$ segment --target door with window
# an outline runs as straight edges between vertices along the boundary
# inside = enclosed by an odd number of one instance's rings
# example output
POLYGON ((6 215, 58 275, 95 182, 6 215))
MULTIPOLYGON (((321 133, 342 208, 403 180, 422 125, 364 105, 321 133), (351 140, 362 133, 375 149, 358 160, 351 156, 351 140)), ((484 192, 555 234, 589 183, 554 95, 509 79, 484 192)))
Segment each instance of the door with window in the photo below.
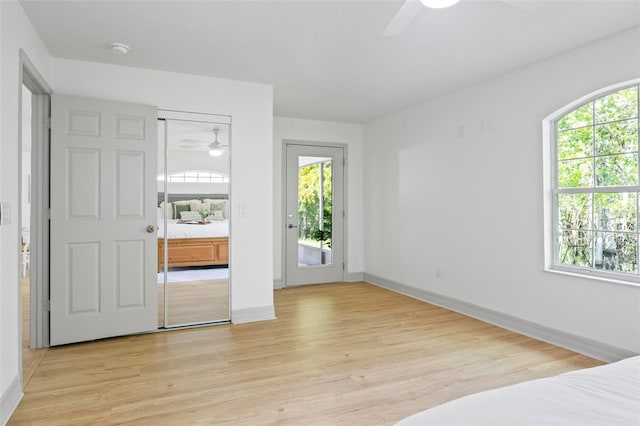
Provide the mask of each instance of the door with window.
POLYGON ((285 219, 285 257, 286 268, 285 286, 344 281, 344 151, 343 147, 306 145, 293 143, 286 143, 286 166, 285 189, 286 204, 285 219))

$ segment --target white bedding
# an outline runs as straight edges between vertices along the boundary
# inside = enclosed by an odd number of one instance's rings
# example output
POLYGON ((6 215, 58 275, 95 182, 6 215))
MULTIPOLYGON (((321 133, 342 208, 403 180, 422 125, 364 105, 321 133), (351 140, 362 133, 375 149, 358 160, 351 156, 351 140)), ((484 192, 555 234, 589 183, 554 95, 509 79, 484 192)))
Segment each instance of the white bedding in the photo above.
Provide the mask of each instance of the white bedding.
POLYGON ((607 365, 575 371, 553 377, 531 381, 470 395, 432 408, 411 416, 399 422, 396 426, 459 425, 541 425, 579 425, 583 426, 598 425, 640 425, 640 355, 607 365))
MULTIPOLYGON (((207 224, 186 224, 180 223, 176 220, 168 220, 167 227, 168 231, 166 236, 170 239, 179 238, 196 238, 219 237, 228 237, 229 233, 229 225, 228 220, 214 221, 207 224)), ((165 234, 164 229, 164 220, 158 220, 158 238, 164 238, 165 234)))

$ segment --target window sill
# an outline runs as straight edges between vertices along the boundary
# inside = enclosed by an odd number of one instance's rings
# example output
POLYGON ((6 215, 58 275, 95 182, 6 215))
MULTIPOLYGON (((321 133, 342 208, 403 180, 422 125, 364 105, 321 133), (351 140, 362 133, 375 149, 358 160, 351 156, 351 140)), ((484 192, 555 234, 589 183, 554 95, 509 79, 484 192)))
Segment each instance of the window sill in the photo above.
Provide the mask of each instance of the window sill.
POLYGON ((555 266, 550 267, 545 267, 543 272, 548 272, 556 274, 599 281, 615 284, 640 288, 640 277, 637 282, 623 279, 625 278, 617 279, 610 276, 600 275, 597 271, 585 270, 579 270, 582 272, 576 272, 568 268, 566 269, 555 266))

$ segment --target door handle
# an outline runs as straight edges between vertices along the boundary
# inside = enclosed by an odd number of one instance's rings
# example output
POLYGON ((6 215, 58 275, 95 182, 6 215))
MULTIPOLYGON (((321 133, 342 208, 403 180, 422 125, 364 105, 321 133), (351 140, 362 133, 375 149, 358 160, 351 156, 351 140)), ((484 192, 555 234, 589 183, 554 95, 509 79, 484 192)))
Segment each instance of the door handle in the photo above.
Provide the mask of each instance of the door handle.
POLYGON ((153 225, 148 225, 146 229, 147 232, 149 233, 153 233, 156 229, 157 228, 153 225))
POLYGON ((296 228, 298 227, 292 224, 288 224, 288 226, 287 226, 289 229, 296 228))

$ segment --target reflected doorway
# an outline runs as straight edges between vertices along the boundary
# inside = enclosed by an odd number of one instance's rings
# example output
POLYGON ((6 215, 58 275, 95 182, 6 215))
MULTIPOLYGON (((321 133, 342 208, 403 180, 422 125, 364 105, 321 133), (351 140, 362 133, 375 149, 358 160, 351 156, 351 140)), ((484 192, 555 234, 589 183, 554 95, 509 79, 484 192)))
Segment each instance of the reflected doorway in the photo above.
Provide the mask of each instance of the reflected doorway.
POLYGON ((203 114, 172 113, 159 111, 158 132, 159 153, 158 162, 158 204, 158 328, 170 328, 226 322, 230 319, 230 264, 229 247, 230 225, 230 154, 231 126, 229 117, 203 114))

